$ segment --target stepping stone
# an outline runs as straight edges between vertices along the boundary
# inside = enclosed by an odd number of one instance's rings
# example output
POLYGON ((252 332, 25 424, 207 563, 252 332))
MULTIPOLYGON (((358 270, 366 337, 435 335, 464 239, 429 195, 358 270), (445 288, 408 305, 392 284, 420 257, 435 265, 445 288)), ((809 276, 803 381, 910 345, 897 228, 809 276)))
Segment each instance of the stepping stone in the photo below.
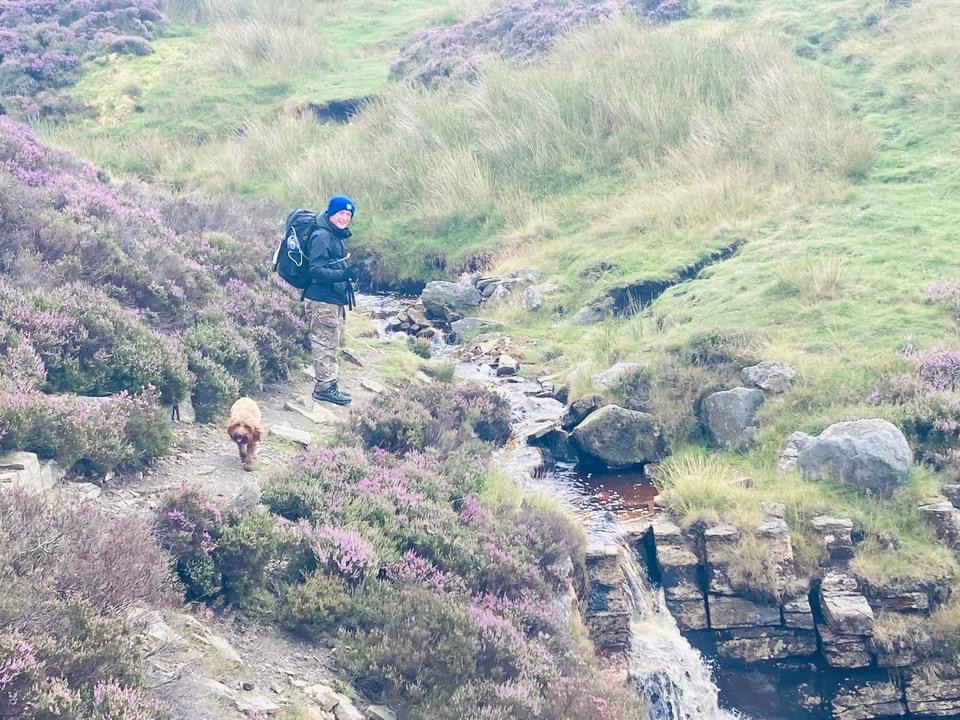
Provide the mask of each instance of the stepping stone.
POLYGON ((271 434, 304 447, 309 447, 313 439, 313 435, 306 431, 300 430, 286 424, 278 424, 270 427, 271 434))

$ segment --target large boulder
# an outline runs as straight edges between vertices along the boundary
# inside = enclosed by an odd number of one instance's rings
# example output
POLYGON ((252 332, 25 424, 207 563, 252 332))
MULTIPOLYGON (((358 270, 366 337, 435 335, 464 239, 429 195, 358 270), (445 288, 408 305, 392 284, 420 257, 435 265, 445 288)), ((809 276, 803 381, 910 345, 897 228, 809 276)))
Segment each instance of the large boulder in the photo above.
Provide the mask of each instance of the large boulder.
POLYGON ((450 326, 454 342, 460 343, 478 334, 497 330, 503 327, 497 322, 474 317, 466 317, 452 322, 450 326))
POLYGON ((757 412, 764 402, 764 394, 760 389, 739 387, 731 390, 716 392, 706 397, 703 402, 703 418, 709 432, 718 443, 733 450, 744 450, 753 445, 756 429, 754 421, 757 412))
POLYGON ((662 442, 660 432, 652 416, 647 413, 628 410, 615 405, 606 405, 591 414, 573 430, 573 438, 581 449, 586 453, 601 460, 611 467, 624 467, 635 464, 656 461, 660 456, 662 449, 662 442))
POLYGON ((603 406, 604 402, 603 398, 598 395, 593 394, 580 397, 568 406, 560 421, 562 429, 567 431, 571 431, 593 412, 603 406))
POLYGON ((837 423, 830 426, 801 450, 797 461, 804 478, 815 480, 833 479, 878 495, 888 496, 905 483, 912 458, 910 447, 903 433, 889 421, 878 419, 871 419, 837 423))
POLYGON ((421 295, 421 299, 426 313, 429 318, 445 322, 456 320, 479 305, 481 301, 481 295, 477 288, 468 284, 439 281, 432 281, 426 285, 421 295))
POLYGON ((784 393, 791 387, 796 374, 795 370, 781 362, 771 361, 763 361, 756 365, 743 368, 741 375, 744 385, 754 386, 773 393, 784 393))

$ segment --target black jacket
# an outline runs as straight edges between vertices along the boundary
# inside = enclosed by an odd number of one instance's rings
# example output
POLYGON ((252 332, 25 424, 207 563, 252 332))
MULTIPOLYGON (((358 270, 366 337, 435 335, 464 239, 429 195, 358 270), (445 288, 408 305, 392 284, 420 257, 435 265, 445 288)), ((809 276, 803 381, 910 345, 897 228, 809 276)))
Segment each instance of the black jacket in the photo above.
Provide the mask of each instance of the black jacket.
POLYGON ((309 235, 308 252, 311 283, 304 291, 304 297, 311 300, 340 305, 352 305, 353 290, 348 278, 345 241, 352 235, 349 229, 341 230, 332 225, 324 214, 317 214, 317 228, 309 235))

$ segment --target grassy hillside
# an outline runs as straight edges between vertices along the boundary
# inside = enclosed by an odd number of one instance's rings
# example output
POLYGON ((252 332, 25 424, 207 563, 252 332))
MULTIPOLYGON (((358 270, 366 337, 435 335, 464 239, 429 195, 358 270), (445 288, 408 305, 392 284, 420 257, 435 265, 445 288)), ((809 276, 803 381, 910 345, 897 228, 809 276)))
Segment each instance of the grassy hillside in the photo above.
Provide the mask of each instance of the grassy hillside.
MULTIPOLYGON (((584 391, 590 373, 622 358, 649 362, 654 408, 666 424, 682 461, 685 446, 702 441, 692 420, 696 400, 706 391, 734 382, 739 365, 764 358, 786 360, 801 375, 795 391, 764 408, 760 447, 748 454, 722 459, 735 473, 756 479, 748 496, 787 498, 798 526, 813 508, 828 507, 855 515, 871 537, 890 532, 902 539, 899 552, 862 551, 861 565, 879 574, 909 571, 955 573, 955 562, 936 545, 912 508, 945 477, 918 471, 898 505, 871 503, 825 484, 784 483, 773 470, 776 455, 790 430, 818 431, 831 421, 879 415, 898 421, 939 470, 947 468, 957 440, 953 431, 955 373, 935 387, 922 379, 957 344, 956 293, 938 293, 948 302, 930 302, 927 288, 960 276, 955 218, 960 210, 958 31, 949 0, 902 5, 875 0, 701 2, 695 18, 656 27, 629 17, 590 27, 564 39, 545 61, 519 69, 502 60, 485 64, 475 83, 428 90, 387 83, 387 66, 402 35, 420 25, 461 19, 464 11, 423 0, 397 0, 388 10, 371 0, 350 8, 336 3, 319 6, 316 22, 328 29, 326 50, 304 66, 283 58, 235 74, 223 65, 243 44, 216 45, 217 19, 193 19, 148 58, 119 59, 87 72, 78 89, 105 110, 99 118, 47 131, 112 168, 218 192, 269 196, 289 205, 316 204, 332 190, 349 190, 360 202, 358 237, 382 255, 390 279, 450 275, 485 260, 497 271, 537 265, 560 287, 537 314, 506 306, 496 311, 539 371, 568 371, 576 391, 584 391), (613 288, 670 276, 677 269, 736 240, 745 243, 735 257, 708 268, 697 282, 675 286, 640 313, 584 329, 569 322, 575 310, 613 288), (290 111, 301 101, 378 92, 379 96, 363 116, 347 127, 319 125, 290 111)), ((695 512, 742 506, 737 490, 709 496, 695 512)))

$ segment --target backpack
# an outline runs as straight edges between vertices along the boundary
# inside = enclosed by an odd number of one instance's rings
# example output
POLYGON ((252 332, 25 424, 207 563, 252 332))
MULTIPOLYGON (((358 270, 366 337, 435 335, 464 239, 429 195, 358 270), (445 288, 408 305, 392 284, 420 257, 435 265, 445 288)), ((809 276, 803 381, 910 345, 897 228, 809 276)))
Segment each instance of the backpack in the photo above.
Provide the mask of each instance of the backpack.
POLYGON ((289 214, 286 221, 284 237, 280 242, 274 257, 273 268, 285 282, 298 289, 304 290, 309 286, 311 281, 309 268, 309 250, 307 246, 310 235, 317 226, 317 214, 303 209, 298 209, 289 214))

